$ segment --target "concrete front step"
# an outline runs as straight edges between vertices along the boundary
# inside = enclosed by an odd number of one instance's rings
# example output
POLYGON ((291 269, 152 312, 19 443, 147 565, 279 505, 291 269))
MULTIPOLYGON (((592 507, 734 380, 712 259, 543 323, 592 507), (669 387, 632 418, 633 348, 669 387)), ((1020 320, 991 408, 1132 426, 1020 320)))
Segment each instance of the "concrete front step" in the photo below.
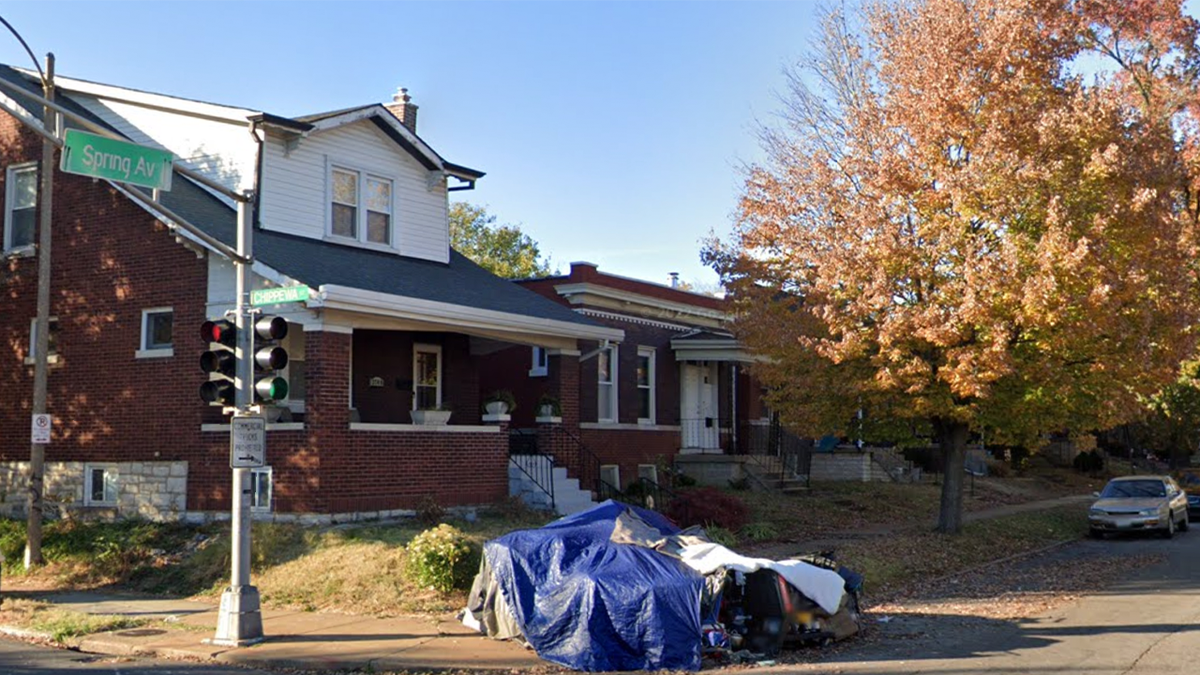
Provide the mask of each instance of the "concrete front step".
MULTIPOLYGON (((532 476, 544 476, 548 467, 549 458, 540 456, 514 456, 510 458, 509 475, 509 495, 521 497, 524 502, 532 507, 550 510, 550 497, 519 466, 524 468, 532 476)), ((554 511, 560 515, 567 515, 588 509, 595 504, 591 493, 580 488, 578 479, 569 477, 565 468, 555 466, 549 469, 553 480, 554 502, 554 511)))

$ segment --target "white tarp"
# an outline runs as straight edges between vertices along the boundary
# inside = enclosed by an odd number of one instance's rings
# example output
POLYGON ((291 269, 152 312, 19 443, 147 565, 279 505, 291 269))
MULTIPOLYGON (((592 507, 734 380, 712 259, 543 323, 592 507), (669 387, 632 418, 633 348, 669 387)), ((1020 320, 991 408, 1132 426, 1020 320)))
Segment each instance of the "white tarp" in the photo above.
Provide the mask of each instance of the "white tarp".
POLYGON ((812 600, 831 616, 839 610, 844 590, 844 580, 837 572, 819 567, 800 561, 777 561, 761 558, 751 558, 739 554, 714 542, 684 546, 681 552, 681 558, 688 565, 702 574, 707 575, 722 567, 746 573, 768 568, 779 574, 805 596, 812 600))

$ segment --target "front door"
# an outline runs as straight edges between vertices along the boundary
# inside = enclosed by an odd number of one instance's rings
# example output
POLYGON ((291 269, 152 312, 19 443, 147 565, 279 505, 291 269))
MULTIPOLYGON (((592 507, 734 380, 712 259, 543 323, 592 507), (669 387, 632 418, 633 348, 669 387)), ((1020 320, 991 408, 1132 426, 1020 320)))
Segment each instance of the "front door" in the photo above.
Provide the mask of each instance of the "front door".
POLYGON ((683 362, 681 366, 681 434, 682 448, 702 451, 719 449, 719 423, 717 415, 717 387, 716 364, 708 362, 683 362))

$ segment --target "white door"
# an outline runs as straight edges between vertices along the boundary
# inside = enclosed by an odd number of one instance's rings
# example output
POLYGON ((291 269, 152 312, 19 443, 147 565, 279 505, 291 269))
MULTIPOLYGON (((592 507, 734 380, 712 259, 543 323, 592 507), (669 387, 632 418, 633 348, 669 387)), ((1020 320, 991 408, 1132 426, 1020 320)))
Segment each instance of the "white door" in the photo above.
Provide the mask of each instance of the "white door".
POLYGON ((701 362, 686 362, 681 364, 681 432, 682 448, 708 450, 719 448, 719 424, 717 416, 717 380, 715 363, 701 362))

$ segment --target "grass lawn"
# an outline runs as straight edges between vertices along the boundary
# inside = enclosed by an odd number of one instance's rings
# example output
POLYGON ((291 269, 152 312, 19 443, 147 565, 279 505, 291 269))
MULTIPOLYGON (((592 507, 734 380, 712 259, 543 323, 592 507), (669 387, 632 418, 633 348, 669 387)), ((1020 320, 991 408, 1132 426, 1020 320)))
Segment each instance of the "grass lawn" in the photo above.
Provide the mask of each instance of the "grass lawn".
MULTIPOLYGON (((417 614, 438 615, 463 607, 465 591, 443 594, 416 585, 405 576, 406 543, 426 528, 415 519, 397 524, 318 527, 260 523, 253 526, 252 577, 266 607, 381 615, 417 614)), ((44 546, 49 565, 29 573, 11 562, 5 569, 5 586, 43 589, 105 587, 216 601, 229 578, 228 524, 199 527, 143 522, 108 523, 57 521, 46 524, 44 546)), ((869 594, 889 593, 913 583, 1084 534, 1084 509, 1064 509, 973 523, 958 537, 939 536, 920 526, 892 536, 872 537, 838 548, 838 559, 865 574, 869 594)), ((749 491, 728 492, 746 502, 750 513, 748 524, 733 535, 736 549, 772 541, 795 541, 886 526, 933 524, 941 488, 935 484, 839 483, 814 486, 807 494, 787 496, 749 491)), ((1090 491, 1070 478, 1010 478, 978 480, 966 503, 968 509, 1090 491)), ((476 545, 512 530, 539 527, 550 518, 508 505, 472 522, 450 519, 476 545)), ((0 520, 0 551, 11 561, 20 561, 24 539, 24 522, 0 520)))

